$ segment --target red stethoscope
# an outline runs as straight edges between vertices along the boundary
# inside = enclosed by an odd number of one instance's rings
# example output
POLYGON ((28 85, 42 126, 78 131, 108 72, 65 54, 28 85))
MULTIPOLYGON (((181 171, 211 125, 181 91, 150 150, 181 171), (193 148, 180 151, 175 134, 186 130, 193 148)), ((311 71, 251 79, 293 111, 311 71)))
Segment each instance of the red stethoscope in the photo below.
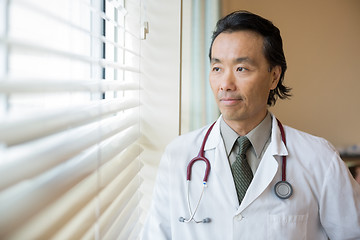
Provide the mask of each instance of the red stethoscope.
MULTIPOLYGON (((190 216, 188 219, 181 217, 179 219, 180 222, 188 223, 192 221, 196 223, 207 223, 211 222, 211 218, 205 218, 200 221, 195 220, 194 218, 203 195, 204 191, 207 186, 207 180, 210 172, 211 166, 209 161, 204 155, 204 148, 208 137, 215 123, 213 123, 209 128, 204 138, 199 152, 197 156, 190 161, 187 167, 187 196, 188 208, 190 216), (193 164, 197 161, 204 161, 206 165, 205 174, 203 180, 203 188, 198 202, 196 206, 194 211, 192 211, 190 204, 189 188, 189 184, 191 180, 191 171, 193 164)), ((292 187, 290 183, 286 181, 286 156, 282 156, 282 180, 276 183, 274 187, 275 193, 280 199, 287 199, 292 195, 293 191, 292 187)), ((280 121, 276 118, 281 134, 282 140, 286 147, 286 141, 284 129, 280 121)))

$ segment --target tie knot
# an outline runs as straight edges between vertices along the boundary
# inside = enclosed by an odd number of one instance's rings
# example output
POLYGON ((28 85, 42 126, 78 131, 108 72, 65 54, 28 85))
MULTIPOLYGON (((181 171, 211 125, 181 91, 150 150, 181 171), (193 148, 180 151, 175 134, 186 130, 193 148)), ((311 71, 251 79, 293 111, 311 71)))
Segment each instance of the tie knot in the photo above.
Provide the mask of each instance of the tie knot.
POLYGON ((247 137, 245 136, 240 136, 242 137, 238 137, 237 140, 239 146, 239 150, 238 155, 245 155, 245 154, 247 150, 251 145, 251 143, 247 137))

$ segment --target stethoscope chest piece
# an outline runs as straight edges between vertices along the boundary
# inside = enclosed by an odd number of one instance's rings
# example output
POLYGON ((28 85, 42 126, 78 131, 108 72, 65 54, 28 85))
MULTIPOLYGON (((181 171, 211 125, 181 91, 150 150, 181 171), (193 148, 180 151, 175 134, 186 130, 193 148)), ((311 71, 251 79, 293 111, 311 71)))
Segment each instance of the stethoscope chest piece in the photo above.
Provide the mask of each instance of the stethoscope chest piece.
POLYGON ((278 197, 282 199, 286 199, 290 197, 292 195, 293 191, 292 187, 290 183, 286 181, 281 181, 277 182, 274 188, 275 189, 275 193, 278 197))

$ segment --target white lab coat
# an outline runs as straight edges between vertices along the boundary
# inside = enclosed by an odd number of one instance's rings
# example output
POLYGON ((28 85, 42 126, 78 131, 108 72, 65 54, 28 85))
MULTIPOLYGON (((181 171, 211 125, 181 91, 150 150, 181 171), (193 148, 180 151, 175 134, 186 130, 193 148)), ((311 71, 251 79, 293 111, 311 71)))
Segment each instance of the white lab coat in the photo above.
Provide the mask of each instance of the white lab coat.
MULTIPOLYGON (((340 158, 333 147, 325 140, 288 127, 284 126, 286 136, 287 146, 282 142, 279 127, 273 115, 271 141, 263 157, 240 207, 238 203, 237 196, 231 171, 220 132, 219 119, 210 134, 205 146, 205 155, 212 164, 207 186, 195 217, 197 221, 211 217, 211 223, 187 223, 179 222, 179 217, 189 218, 187 203, 186 173, 188 162, 197 155, 208 127, 186 134, 175 139, 167 148, 161 160, 150 213, 143 230, 143 239, 147 240, 176 239, 186 240, 217 239, 221 240, 240 239, 294 240, 307 239, 313 240, 332 239, 360 239, 360 187, 351 176, 346 166, 340 158), (287 155, 287 181, 291 183, 294 192, 290 199, 281 200, 274 194, 274 185, 281 180, 281 159, 282 155, 287 155)), ((193 166, 190 187, 190 201, 193 210, 197 203, 201 192, 205 166, 204 162, 196 162, 193 166)))

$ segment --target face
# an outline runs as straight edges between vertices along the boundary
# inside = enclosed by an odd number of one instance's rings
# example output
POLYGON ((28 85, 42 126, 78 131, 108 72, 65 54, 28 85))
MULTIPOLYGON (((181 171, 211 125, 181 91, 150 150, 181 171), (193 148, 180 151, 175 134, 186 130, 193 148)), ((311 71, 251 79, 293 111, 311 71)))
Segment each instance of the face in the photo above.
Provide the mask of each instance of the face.
POLYGON ((267 111, 267 101, 270 90, 275 89, 279 80, 281 70, 280 66, 273 67, 270 71, 270 66, 263 53, 263 37, 255 32, 249 31, 238 31, 230 33, 223 32, 216 37, 212 45, 210 71, 209 79, 216 101, 225 121, 237 132, 237 128, 248 128, 249 131, 261 122, 266 115, 267 111))

